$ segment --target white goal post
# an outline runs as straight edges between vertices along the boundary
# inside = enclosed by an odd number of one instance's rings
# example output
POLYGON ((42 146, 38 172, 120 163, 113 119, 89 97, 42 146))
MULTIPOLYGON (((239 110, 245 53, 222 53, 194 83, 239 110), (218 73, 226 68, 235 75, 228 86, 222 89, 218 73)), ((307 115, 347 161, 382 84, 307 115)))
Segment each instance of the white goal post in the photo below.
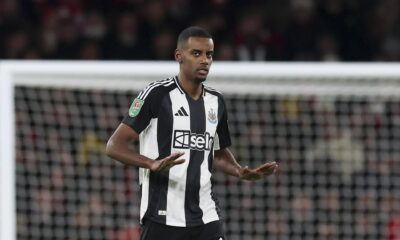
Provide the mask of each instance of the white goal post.
MULTIPOLYGON (((149 83, 153 81, 176 75, 179 69, 175 62, 148 62, 66 61, 0 61, 0 240, 16 240, 16 220, 15 185, 15 121, 14 90, 16 86, 61 88, 74 89, 127 90, 139 91, 149 83)), ((225 94, 285 95, 292 94, 310 94, 322 97, 332 95, 400 96, 400 64, 392 63, 275 63, 231 62, 216 62, 212 67, 207 85, 215 88, 225 94)))

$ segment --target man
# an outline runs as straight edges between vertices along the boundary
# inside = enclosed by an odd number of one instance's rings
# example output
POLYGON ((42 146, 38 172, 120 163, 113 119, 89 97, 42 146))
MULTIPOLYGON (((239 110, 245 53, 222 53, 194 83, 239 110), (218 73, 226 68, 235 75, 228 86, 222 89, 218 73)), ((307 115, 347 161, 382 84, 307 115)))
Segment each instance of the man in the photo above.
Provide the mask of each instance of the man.
POLYGON ((231 144, 227 120, 227 110, 223 99, 220 93, 203 85, 211 66, 214 50, 214 45, 211 35, 200 27, 190 27, 180 32, 175 53, 175 59, 179 63, 180 69, 178 76, 164 80, 153 82, 141 92, 133 102, 127 115, 108 141, 106 151, 109 156, 123 163, 140 167, 140 179, 142 194, 140 216, 143 227, 141 239, 146 240, 188 240, 216 240, 224 238, 218 207, 212 192, 211 177, 213 168, 245 180, 256 180, 277 171, 278 165, 274 162, 264 164, 254 169, 240 166, 228 148, 231 144), (140 153, 128 147, 130 141, 140 140, 140 153))

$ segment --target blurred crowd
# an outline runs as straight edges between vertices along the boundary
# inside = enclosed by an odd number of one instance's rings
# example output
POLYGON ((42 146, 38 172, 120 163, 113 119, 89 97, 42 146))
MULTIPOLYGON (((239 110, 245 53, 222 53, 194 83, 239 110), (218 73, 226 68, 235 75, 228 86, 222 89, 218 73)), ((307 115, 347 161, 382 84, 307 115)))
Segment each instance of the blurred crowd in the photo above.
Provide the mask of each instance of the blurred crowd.
MULTIPOLYGON (((370 240, 396 240, 400 239, 400 131, 400 97, 347 96, 321 97, 310 95, 226 95, 226 99, 233 143, 232 149, 241 165, 255 166, 266 161, 277 160, 281 169, 279 174, 257 182, 240 181, 236 178, 217 173, 213 178, 214 192, 218 198, 226 228, 227 238, 231 240, 296 239, 319 240, 335 239, 370 240)), ((17 231, 19 240, 51 239, 124 240, 138 240, 140 187, 138 183, 138 169, 124 166, 104 155, 105 143, 126 112, 133 94, 129 91, 73 90, 45 88, 17 87, 15 96, 16 108, 16 183, 17 231)))
POLYGON ((400 0, 352 0, 264 0, 260 1, 220 0, 197 1, 193 0, 77 0, 0 0, 0 59, 49 59, 120 60, 172 60, 175 47, 177 34, 184 28, 190 25, 202 26, 212 33, 216 46, 215 59, 220 60, 247 61, 400 61, 400 0))

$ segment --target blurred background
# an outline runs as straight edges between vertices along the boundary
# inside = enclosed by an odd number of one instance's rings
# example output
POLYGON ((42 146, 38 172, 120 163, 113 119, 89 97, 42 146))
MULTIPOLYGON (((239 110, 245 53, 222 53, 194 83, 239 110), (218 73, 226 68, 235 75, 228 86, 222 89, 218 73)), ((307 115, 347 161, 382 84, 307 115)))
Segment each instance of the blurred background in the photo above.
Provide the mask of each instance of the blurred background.
POLYGON ((184 28, 190 25, 198 25, 207 29, 213 34, 216 46, 216 60, 252 61, 400 61, 400 0, 278 0, 251 1, 231 0, 207 0, 203 1, 187 0, 84 0, 17 0, 0 0, 0 58, 7 59, 74 59, 129 60, 172 60, 177 34, 184 28))
MULTIPOLYGON (((254 183, 244 182, 219 174, 215 174, 215 191, 219 199, 229 240, 254 240, 271 239, 282 240, 369 239, 400 240, 400 96, 368 93, 343 94, 340 90, 326 96, 304 93, 270 94, 255 94, 243 91, 239 94, 226 94, 233 142, 232 149, 242 165, 255 165, 265 161, 276 160, 282 166, 279 175, 254 183)), ((400 58, 400 0, 268 0, 260 1, 214 0, 197 1, 183 0, 59 0, 0 0, 0 59, 95 60, 173 60, 177 34, 188 25, 199 25, 210 31, 215 40, 215 59, 226 61, 271 61, 294 62, 300 61, 381 62, 398 62, 400 58)), ((15 87, 16 140, 17 239, 78 239, 137 240, 139 235, 139 191, 137 168, 123 166, 104 155, 104 144, 127 111, 131 101, 139 92, 119 89, 39 87, 33 85, 15 87)), ((352 77, 359 82, 346 86, 347 93, 352 89, 390 84, 398 86, 400 78, 375 78, 352 77)), ((339 80, 328 76, 317 79, 299 76, 297 80, 302 83, 309 81, 314 87, 327 81, 334 83, 339 80)), ((283 79, 271 79, 277 83, 283 79)))

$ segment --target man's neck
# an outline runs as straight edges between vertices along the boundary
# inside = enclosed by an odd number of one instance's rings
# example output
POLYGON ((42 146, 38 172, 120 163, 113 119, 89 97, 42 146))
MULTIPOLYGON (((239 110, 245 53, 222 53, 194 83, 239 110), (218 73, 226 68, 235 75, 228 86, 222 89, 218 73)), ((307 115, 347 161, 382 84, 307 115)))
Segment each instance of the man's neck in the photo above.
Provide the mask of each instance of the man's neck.
POLYGON ((185 78, 181 73, 178 75, 178 79, 179 83, 184 90, 185 90, 186 94, 190 96, 192 99, 197 100, 201 97, 203 89, 202 83, 196 83, 195 81, 185 78))

